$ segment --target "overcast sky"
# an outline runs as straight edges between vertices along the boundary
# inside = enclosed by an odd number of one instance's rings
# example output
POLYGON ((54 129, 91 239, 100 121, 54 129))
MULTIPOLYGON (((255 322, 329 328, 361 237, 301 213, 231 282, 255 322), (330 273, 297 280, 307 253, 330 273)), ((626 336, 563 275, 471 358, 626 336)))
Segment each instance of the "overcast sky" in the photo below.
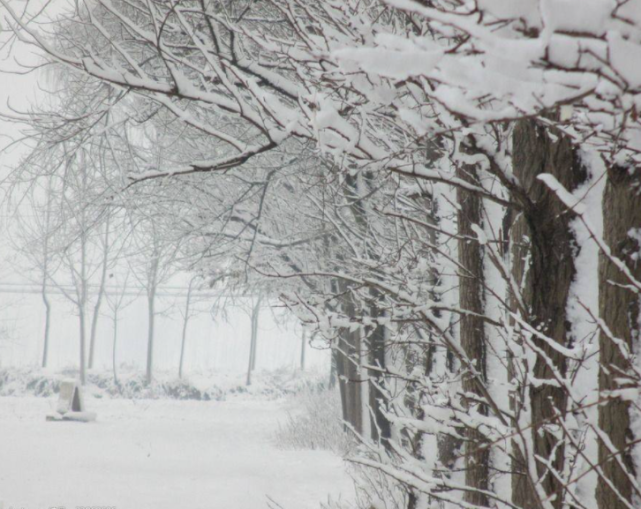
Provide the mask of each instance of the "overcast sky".
MULTIPOLYGON (((42 62, 42 57, 36 53, 32 46, 24 43, 11 36, 10 25, 5 15, 0 7, 0 114, 15 115, 11 110, 28 111, 33 104, 45 96, 40 89, 42 85, 42 74, 37 68, 38 64, 42 62)), ((26 2, 22 0, 10 0, 11 7, 18 12, 22 12, 28 5, 28 12, 32 15, 39 12, 38 20, 45 21, 53 16, 57 16, 72 4, 67 0, 30 0, 26 2)), ((0 118, 0 147, 5 148, 12 140, 21 137, 15 125, 9 124, 0 118)), ((6 165, 14 163, 19 153, 12 149, 10 154, 5 153, 0 159, 0 166, 5 170, 6 165)))

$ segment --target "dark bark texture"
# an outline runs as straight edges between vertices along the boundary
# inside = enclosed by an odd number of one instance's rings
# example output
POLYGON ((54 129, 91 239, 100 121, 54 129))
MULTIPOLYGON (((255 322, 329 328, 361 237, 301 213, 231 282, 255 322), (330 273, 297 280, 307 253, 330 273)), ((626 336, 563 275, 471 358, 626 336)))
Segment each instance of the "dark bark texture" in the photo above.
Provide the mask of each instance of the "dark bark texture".
MULTIPOLYGON (((571 215, 557 197, 537 177, 544 173, 552 174, 569 192, 575 190, 587 176, 576 149, 566 137, 552 129, 542 127, 532 120, 520 120, 515 127, 513 137, 514 171, 522 190, 513 192, 522 209, 512 226, 510 237, 512 245, 513 275, 518 285, 522 282, 525 319, 549 338, 561 345, 568 346, 569 338, 566 311, 570 286, 575 273, 575 254, 576 246, 570 227, 571 215)), ((541 504, 532 482, 539 482, 548 497, 554 496, 553 507, 561 508, 564 486, 550 471, 548 464, 556 471, 563 472, 565 448, 547 427, 556 425, 557 417, 565 416, 567 400, 563 389, 552 384, 528 384, 530 408, 522 408, 524 386, 519 388, 520 394, 515 395, 514 404, 516 412, 530 412, 531 428, 520 432, 530 433, 534 449, 532 453, 544 461, 529 459, 536 462, 536 481, 527 467, 528 452, 516 449, 514 455, 513 502, 524 509, 539 508, 541 504)), ((546 342, 533 336, 532 340, 538 353, 533 367, 528 368, 536 380, 551 380, 555 370, 563 377, 566 371, 566 358, 546 342), (553 369, 545 362, 546 357, 552 361, 553 369)))
MULTIPOLYGON (((458 233, 461 238, 458 243, 458 257, 462 272, 459 289, 459 302, 460 308, 479 315, 484 315, 484 279, 482 246, 476 240, 469 240, 477 237, 471 225, 482 225, 482 204, 480 196, 458 189, 458 233)), ((476 429, 468 428, 465 432, 465 482, 467 486, 476 490, 488 490, 489 482, 489 449, 485 445, 482 434, 476 429)), ((477 316, 462 315, 459 323, 461 347, 483 380, 486 380, 486 340, 483 320, 477 316)), ((463 389, 466 393, 477 394, 479 400, 483 399, 475 375, 466 372, 463 378, 463 389)), ((485 495, 477 491, 466 491, 464 495, 465 502, 484 507, 489 506, 489 500, 485 495)), ((458 177, 478 186, 478 178, 474 166, 468 166, 457 171, 458 177)), ((488 410, 481 405, 478 410, 485 415, 488 410)), ((472 403, 464 402, 468 407, 472 403)))
MULTIPOLYGON (((369 389, 369 406, 371 410, 371 428, 372 440, 379 441, 386 447, 389 445, 388 441, 391 435, 391 428, 388 420, 384 413, 386 397, 382 390, 384 381, 381 371, 375 370, 369 370, 368 378, 370 382, 369 389)), ((369 363, 383 370, 386 366, 386 330, 385 326, 379 324, 370 331, 368 339, 369 345, 369 363)), ((384 315, 375 303, 372 307, 373 316, 379 317, 384 315)), ((379 297, 379 292, 373 291, 375 297, 379 297)))
MULTIPOLYGON (((346 328, 341 328, 338 333, 336 351, 336 362, 343 412, 344 422, 352 427, 360 436, 363 432, 363 404, 361 376, 361 330, 350 331, 346 328)), ((352 294, 349 290, 349 286, 345 281, 337 280, 334 285, 340 297, 340 310, 346 317, 355 317, 355 311, 352 294)))
MULTIPOLYGON (((636 381, 628 378, 630 368, 625 349, 632 353, 638 345, 639 337, 640 296, 629 289, 630 282, 619 268, 615 266, 605 254, 601 252, 599 263, 599 309, 601 317, 614 337, 624 343, 623 351, 604 331, 600 335, 600 361, 599 384, 600 397, 609 401, 599 408, 599 427, 608 435, 613 448, 620 453, 616 458, 601 440, 599 444, 599 461, 604 473, 614 486, 618 494, 604 482, 598 482, 597 498, 600 509, 622 509, 628 507, 624 500, 631 501, 633 493, 630 477, 635 478, 635 469, 630 455, 629 444, 633 437, 630 427, 629 402, 609 397, 609 391, 630 387, 636 381)), ((641 267, 639 237, 641 230, 641 169, 632 170, 613 168, 608 172, 603 204, 604 240, 609 247, 613 256, 623 261, 636 279, 641 281, 641 267), (636 232, 637 238, 632 237, 631 232, 636 232)))

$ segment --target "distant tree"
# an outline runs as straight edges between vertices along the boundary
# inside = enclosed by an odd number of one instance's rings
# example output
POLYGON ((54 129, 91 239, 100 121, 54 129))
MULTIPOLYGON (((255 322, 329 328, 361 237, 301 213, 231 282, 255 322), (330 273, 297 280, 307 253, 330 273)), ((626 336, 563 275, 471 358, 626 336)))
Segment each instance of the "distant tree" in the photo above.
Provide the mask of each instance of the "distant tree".
POLYGON ((117 351, 119 328, 119 320, 120 312, 127 306, 132 303, 137 296, 134 292, 132 296, 129 282, 131 271, 126 267, 120 267, 113 273, 108 276, 110 286, 109 292, 105 292, 105 299, 111 311, 112 325, 113 332, 112 339, 112 370, 115 384, 119 385, 117 369, 118 365, 117 358, 117 351))
POLYGON ((190 319, 194 314, 192 298, 193 296, 193 291, 197 281, 202 280, 202 276, 198 274, 190 278, 185 299, 185 307, 182 313, 183 323, 181 340, 181 344, 179 364, 178 374, 179 378, 183 378, 183 372, 185 355, 187 340, 187 332, 190 319))

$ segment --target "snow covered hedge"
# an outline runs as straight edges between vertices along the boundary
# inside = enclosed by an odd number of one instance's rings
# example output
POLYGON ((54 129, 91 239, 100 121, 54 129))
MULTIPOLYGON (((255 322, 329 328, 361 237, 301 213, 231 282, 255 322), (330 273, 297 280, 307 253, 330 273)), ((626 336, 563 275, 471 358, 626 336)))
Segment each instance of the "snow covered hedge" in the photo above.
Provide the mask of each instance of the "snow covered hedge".
POLYGON ((281 423, 279 429, 274 438, 277 445, 284 449, 293 449, 328 450, 344 456, 353 449, 356 444, 352 434, 347 431, 342 420, 340 395, 337 389, 318 388, 313 386, 308 386, 293 398, 295 409, 290 412, 286 421, 281 423))
MULTIPOLYGON (((217 373, 206 373, 179 380, 174 375, 159 373, 151 384, 146 384, 144 374, 135 372, 122 373, 119 377, 119 382, 115 383, 112 374, 108 372, 90 373, 87 378, 87 393, 98 398, 164 399, 196 400, 207 401, 213 400, 220 401, 232 397, 257 397, 275 399, 315 390, 323 386, 327 381, 327 377, 317 372, 295 372, 284 370, 270 372, 258 372, 252 385, 247 387, 244 382, 244 377, 217 373)), ((32 395, 40 397, 49 397, 58 393, 60 380, 76 376, 74 371, 55 373, 46 370, 22 368, 0 369, 0 396, 15 396, 32 395)))

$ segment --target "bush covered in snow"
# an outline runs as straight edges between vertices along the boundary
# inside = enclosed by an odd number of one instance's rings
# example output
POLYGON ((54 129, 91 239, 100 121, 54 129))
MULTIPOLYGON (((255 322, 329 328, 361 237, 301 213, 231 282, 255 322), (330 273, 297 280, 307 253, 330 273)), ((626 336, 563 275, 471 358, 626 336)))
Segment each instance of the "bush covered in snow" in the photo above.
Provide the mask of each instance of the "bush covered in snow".
POLYGON ((337 389, 329 389, 310 386, 305 390, 298 393, 292 398, 295 409, 290 412, 286 420, 280 424, 279 429, 275 436, 275 441, 278 446, 285 449, 293 449, 328 450, 344 456, 348 453, 355 443, 350 434, 344 428, 342 420, 340 395, 337 389))
MULTIPOLYGON (((193 375, 187 378, 180 379, 169 373, 158 373, 152 384, 147 384, 143 373, 131 370, 120 374, 116 383, 112 374, 106 371, 88 373, 86 393, 97 398, 109 397, 137 399, 171 399, 208 401, 213 400, 224 400, 230 397, 257 397, 275 399, 304 392, 317 391, 325 382, 325 376, 315 372, 297 372, 284 370, 257 372, 251 386, 246 386, 242 374, 236 375, 210 372, 193 375)), ((61 380, 75 377, 76 373, 73 369, 56 372, 34 368, 0 369, 0 396, 15 396, 32 395, 42 397, 49 397, 58 393, 61 380)))

